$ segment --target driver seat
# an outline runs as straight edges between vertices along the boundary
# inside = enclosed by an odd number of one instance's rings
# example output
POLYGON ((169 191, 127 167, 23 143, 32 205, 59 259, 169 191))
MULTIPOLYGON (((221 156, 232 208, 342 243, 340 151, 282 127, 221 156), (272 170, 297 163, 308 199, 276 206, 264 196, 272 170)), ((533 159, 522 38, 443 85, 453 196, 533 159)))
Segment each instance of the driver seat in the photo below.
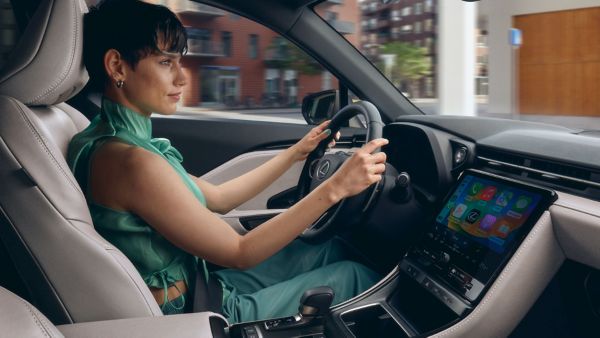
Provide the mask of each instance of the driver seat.
POLYGON ((30 295, 30 301, 56 325, 83 322, 137 317, 162 316, 162 312, 134 266, 119 250, 105 240, 95 231, 84 195, 65 161, 65 156, 70 139, 90 123, 80 112, 63 102, 78 93, 87 81, 87 74, 82 63, 83 15, 88 9, 83 0, 42 0, 5 67, 0 73, 0 238, 26 289, 30 295))

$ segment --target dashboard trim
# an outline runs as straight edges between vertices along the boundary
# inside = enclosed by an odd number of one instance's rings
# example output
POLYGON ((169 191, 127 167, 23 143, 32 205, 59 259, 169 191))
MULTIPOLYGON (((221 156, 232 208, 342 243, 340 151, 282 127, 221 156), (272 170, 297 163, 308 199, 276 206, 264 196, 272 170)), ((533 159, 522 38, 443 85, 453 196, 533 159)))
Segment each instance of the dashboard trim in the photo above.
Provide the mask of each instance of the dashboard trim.
POLYGON ((508 167, 522 170, 534 173, 543 175, 548 178, 558 178, 578 183, 580 183, 595 187, 596 188, 600 188, 600 183, 598 183, 591 181, 572 177, 554 173, 528 167, 514 164, 492 159, 486 157, 478 156, 477 155, 477 159, 484 161, 491 165, 507 166, 508 167))

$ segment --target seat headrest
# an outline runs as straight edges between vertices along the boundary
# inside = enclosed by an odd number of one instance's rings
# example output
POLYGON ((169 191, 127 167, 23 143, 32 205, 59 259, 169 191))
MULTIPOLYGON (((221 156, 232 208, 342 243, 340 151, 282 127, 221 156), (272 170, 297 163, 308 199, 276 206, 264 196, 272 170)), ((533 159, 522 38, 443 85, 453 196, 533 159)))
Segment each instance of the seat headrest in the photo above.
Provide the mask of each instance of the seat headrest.
POLYGON ((83 88, 88 78, 82 59, 83 35, 83 14, 88 11, 84 0, 42 0, 22 35, 20 40, 0 73, 0 95, 6 95, 14 98, 29 106, 46 105, 51 105, 66 101, 83 88))

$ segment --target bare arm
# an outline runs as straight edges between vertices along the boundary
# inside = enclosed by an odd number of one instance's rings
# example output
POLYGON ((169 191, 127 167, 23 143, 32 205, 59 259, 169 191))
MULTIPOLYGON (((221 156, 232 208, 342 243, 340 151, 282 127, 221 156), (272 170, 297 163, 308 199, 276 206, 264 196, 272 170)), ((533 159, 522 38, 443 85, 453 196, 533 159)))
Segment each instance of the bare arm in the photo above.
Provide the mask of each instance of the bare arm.
POLYGON ((214 185, 199 178, 190 175, 194 180, 207 199, 207 205, 210 210, 224 214, 244 203, 258 194, 266 188, 289 169, 295 163, 306 158, 307 155, 317 146, 319 142, 331 135, 326 128, 330 122, 327 121, 314 128, 296 144, 280 153, 275 157, 249 172, 231 180, 219 185, 214 185))
POLYGON ((266 222, 244 236, 240 236, 228 225, 199 202, 168 163, 157 155, 140 148, 121 145, 100 149, 93 163, 93 168, 99 175, 92 174, 92 193, 96 201, 115 208, 129 211, 138 215, 175 245, 192 254, 219 265, 244 269, 258 264, 278 251, 299 235, 307 226, 311 224, 324 212, 341 199, 359 192, 380 179, 384 169, 385 153, 370 155, 372 150, 386 143, 386 140, 379 139, 371 142, 353 155, 336 174, 287 211, 266 222), (102 183, 103 177, 110 177, 111 184, 102 183))

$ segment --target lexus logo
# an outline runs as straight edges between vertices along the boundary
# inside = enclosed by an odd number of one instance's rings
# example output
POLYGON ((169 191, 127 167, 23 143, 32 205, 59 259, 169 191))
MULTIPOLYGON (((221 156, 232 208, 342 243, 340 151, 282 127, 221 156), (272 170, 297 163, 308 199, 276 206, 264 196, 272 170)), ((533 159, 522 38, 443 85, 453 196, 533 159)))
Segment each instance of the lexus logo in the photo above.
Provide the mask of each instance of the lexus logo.
POLYGON ((320 164, 317 170, 317 174, 316 175, 317 179, 321 180, 325 178, 327 175, 329 171, 330 167, 330 161, 326 160, 320 164))

